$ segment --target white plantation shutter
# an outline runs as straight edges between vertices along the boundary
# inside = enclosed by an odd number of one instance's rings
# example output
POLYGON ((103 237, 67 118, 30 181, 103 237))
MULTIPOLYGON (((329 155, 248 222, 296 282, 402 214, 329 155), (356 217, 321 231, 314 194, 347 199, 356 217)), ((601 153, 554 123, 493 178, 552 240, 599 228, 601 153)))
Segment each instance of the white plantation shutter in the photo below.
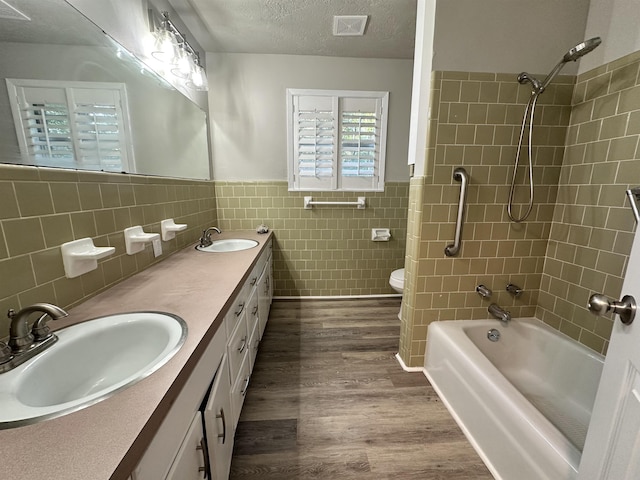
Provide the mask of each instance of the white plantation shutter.
POLYGON ((294 99, 294 152, 296 157, 295 174, 299 188, 305 190, 330 190, 335 189, 337 174, 335 166, 337 150, 337 101, 330 97, 299 96, 294 99))
POLYGON ((133 157, 124 84, 83 82, 58 82, 31 80, 7 80, 20 148, 26 162, 35 165, 110 171, 132 171, 133 157))
POLYGON ((74 107, 74 118, 77 158, 78 164, 84 169, 112 171, 123 171, 127 164, 126 138, 122 120, 124 116, 122 111, 119 91, 113 90, 78 89, 70 91, 74 107))
POLYGON ((389 93, 378 92, 304 90, 288 89, 289 176, 289 190, 307 190, 380 191, 384 190, 384 168, 386 137, 386 115, 389 93))
POLYGON ((18 137, 23 139, 25 153, 37 165, 49 165, 52 161, 66 167, 72 167, 74 163, 74 154, 69 112, 65 92, 56 88, 26 88, 22 88, 22 98, 17 113, 19 126, 18 137))
POLYGON ((343 190, 375 190, 379 181, 380 171, 379 158, 384 144, 381 140, 382 124, 382 100, 377 98, 348 98, 341 98, 340 106, 341 122, 340 153, 340 164, 343 190))

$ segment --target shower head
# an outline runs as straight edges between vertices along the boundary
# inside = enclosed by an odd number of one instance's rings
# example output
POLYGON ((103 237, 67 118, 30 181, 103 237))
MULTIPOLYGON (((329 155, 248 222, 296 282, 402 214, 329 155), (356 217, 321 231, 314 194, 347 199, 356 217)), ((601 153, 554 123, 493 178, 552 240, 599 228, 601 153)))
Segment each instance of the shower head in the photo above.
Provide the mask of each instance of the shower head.
POLYGON ((583 42, 570 49, 542 82, 541 82, 531 75, 523 71, 517 78, 520 84, 531 83, 533 90, 533 94, 538 95, 542 93, 564 66, 567 63, 571 61, 575 61, 593 50, 602 43, 600 37, 594 37, 583 42))
POLYGON ((565 63, 571 61, 577 61, 577 59, 585 55, 593 50, 601 44, 601 37, 594 37, 583 42, 577 45, 568 51, 564 56, 562 61, 565 63))

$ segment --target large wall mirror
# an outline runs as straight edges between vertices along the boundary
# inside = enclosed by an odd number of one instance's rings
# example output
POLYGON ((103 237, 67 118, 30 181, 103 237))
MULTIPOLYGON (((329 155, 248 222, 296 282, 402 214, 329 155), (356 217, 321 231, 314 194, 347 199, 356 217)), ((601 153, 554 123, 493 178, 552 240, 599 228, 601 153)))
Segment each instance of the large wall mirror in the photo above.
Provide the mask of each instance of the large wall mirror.
POLYGON ((4 163, 98 170, 197 179, 210 179, 210 167, 206 113, 181 93, 141 66, 100 29, 63 0, 7 0, 16 10, 0 2, 0 150, 0 162, 4 163))

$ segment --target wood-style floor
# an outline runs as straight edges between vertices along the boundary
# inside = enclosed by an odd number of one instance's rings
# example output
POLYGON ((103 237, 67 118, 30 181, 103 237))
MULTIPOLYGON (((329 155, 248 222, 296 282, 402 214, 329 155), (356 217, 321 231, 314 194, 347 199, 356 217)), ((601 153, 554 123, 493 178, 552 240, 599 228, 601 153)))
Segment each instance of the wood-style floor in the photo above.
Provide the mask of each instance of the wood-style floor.
POLYGON ((274 301, 237 430, 230 479, 368 479, 493 479, 422 373, 405 373, 394 357, 398 349, 400 324, 398 318, 399 300, 395 299, 274 301))

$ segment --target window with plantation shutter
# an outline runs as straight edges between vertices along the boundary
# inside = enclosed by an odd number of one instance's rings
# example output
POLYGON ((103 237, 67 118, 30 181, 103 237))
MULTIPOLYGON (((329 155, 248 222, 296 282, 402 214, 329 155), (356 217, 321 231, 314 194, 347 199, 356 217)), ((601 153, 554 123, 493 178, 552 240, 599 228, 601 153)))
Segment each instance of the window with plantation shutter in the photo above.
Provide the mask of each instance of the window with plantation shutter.
POLYGON ((6 79, 19 145, 26 164, 116 172, 134 171, 133 152, 129 126, 125 84, 116 83, 69 82, 6 79))
POLYGON ((289 190, 311 191, 315 190, 370 191, 384 191, 384 170, 388 96, 387 92, 307 90, 287 89, 288 115, 288 152, 289 190))

